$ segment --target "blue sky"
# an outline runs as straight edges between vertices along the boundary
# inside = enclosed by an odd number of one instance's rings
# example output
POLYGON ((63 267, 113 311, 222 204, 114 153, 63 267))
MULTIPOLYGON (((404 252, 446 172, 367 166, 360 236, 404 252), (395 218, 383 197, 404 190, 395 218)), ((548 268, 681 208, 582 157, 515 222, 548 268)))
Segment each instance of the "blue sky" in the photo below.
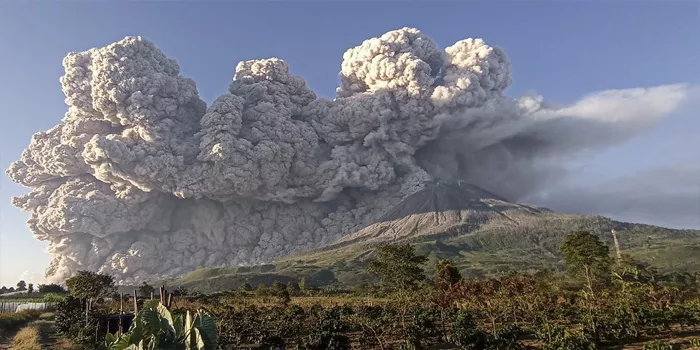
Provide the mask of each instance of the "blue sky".
MULTIPOLYGON (((64 2, 0 3, 0 94, 2 126, 0 130, 0 166, 4 169, 21 154, 33 133, 50 128, 58 122, 66 110, 59 81, 63 71, 61 62, 66 53, 105 45, 129 35, 141 35, 154 42, 165 54, 179 62, 182 75, 193 78, 203 99, 209 103, 226 89, 238 61, 275 56, 286 60, 295 74, 303 76, 311 88, 323 97, 333 97, 343 52, 367 39, 404 26, 418 27, 443 47, 467 37, 483 37, 490 45, 503 47, 511 60, 514 82, 507 92, 511 97, 534 91, 559 104, 573 101, 588 93, 606 89, 645 87, 676 83, 698 83, 700 55, 700 8, 697 2, 628 2, 624 1, 556 2, 339 2, 214 2, 206 3, 184 2, 115 3, 105 2, 64 2)), ((623 145, 580 161, 579 170, 566 182, 567 190, 573 191, 610 180, 630 178, 658 168, 668 169, 680 164, 700 164, 700 142, 697 137, 700 124, 695 108, 686 107, 663 121, 651 131, 623 145)), ((35 276, 42 273, 49 260, 42 243, 35 240, 25 226, 28 215, 10 205, 10 197, 26 193, 25 189, 3 176, 0 183, 0 284, 14 284, 22 276, 35 276)), ((595 205, 568 210, 579 210, 680 227, 700 227, 700 208, 697 220, 691 216, 676 220, 646 217, 638 213, 597 212, 595 205)), ((700 189, 699 185, 695 203, 700 206, 700 189)))

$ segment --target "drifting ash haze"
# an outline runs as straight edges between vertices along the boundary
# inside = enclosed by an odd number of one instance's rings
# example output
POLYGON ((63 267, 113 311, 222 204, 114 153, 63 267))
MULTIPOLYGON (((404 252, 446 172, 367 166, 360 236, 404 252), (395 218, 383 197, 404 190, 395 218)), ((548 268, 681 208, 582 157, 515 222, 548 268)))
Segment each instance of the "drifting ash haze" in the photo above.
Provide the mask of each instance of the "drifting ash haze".
POLYGON ((326 245, 377 220, 385 211, 432 180, 466 180, 513 200, 536 191, 564 171, 557 163, 580 152, 604 148, 635 136, 675 109, 685 99, 688 89, 685 85, 597 92, 570 106, 551 107, 537 95, 514 99, 502 95, 511 80, 508 58, 501 49, 488 46, 480 39, 465 39, 443 50, 416 29, 402 28, 364 42, 344 53, 336 99, 318 99, 301 77, 291 74, 287 63, 277 58, 239 62, 228 92, 222 95, 209 107, 199 98, 194 81, 179 75, 179 65, 141 37, 129 37, 105 47, 70 54, 64 59, 65 75, 60 79, 69 109, 60 124, 45 132, 36 133, 21 158, 6 171, 15 182, 31 188, 30 194, 12 199, 15 206, 32 213, 28 225, 38 239, 48 241, 53 260, 46 273, 50 281, 61 281, 83 268, 113 275, 123 283, 181 274, 196 268, 261 263, 289 253, 326 245))

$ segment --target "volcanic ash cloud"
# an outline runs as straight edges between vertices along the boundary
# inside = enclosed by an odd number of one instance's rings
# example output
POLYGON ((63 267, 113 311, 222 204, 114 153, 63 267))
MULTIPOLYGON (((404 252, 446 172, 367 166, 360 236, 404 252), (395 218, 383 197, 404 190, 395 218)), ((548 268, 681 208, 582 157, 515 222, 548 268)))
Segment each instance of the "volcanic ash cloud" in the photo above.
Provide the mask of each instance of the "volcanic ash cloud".
POLYGON ((208 107, 199 97, 194 80, 179 75, 179 65, 144 38, 129 37, 108 46, 66 55, 61 82, 68 110, 60 123, 47 131, 36 133, 21 157, 6 170, 12 180, 31 189, 28 194, 13 199, 13 205, 32 213, 28 225, 38 239, 48 241, 53 260, 46 273, 50 281, 61 281, 83 268, 113 275, 123 283, 180 274, 197 268, 261 263, 289 253, 323 246, 372 222, 393 205, 432 180, 467 180, 513 200, 537 190, 563 172, 557 161, 590 150, 598 150, 637 135, 674 110, 686 97, 688 88, 685 84, 595 93, 570 106, 552 107, 537 95, 512 100, 502 93, 512 80, 506 53, 480 39, 464 39, 443 50, 417 29, 403 28, 363 42, 344 53, 336 99, 318 99, 301 77, 291 74, 287 63, 277 58, 239 62, 229 89, 208 107))

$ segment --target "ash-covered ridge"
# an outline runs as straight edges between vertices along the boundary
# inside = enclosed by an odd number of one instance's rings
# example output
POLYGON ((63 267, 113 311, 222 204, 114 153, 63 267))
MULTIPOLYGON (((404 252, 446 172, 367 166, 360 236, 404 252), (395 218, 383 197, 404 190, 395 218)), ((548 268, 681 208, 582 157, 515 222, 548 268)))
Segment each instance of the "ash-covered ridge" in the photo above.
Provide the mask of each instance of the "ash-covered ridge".
POLYGON ((490 192, 475 185, 462 182, 438 182, 429 185, 423 189, 411 195, 395 206, 381 217, 377 222, 391 221, 401 219, 415 214, 436 213, 451 211, 476 210, 487 210, 493 205, 497 203, 508 203, 506 199, 490 192))
POLYGON ((361 241, 368 243, 402 240, 414 237, 448 233, 450 232, 463 233, 474 231, 486 224, 495 225, 517 225, 528 217, 534 217, 550 210, 510 202, 502 197, 478 186, 461 181, 455 182, 436 182, 428 184, 422 189, 404 199, 388 211, 375 223, 370 225, 355 233, 343 237, 337 243, 344 243, 361 241))

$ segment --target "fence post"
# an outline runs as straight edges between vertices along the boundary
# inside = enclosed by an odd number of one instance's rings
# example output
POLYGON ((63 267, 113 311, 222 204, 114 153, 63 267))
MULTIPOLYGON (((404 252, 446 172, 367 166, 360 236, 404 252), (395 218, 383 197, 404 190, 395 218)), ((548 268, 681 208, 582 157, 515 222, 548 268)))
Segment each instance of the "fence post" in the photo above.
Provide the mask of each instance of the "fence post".
POLYGON ((120 310, 119 317, 118 334, 121 336, 123 332, 123 324, 122 320, 124 311, 124 293, 120 293, 120 310))
POLYGON ((133 303, 134 309, 134 315, 135 317, 138 313, 137 292, 137 291, 135 288, 133 292, 134 299, 133 303))

